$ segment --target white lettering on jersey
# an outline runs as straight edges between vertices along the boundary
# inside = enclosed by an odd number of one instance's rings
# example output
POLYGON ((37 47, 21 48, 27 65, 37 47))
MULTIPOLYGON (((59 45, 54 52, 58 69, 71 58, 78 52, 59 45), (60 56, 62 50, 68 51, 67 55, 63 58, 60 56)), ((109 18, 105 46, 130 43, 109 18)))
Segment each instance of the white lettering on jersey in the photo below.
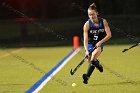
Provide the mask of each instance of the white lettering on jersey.
POLYGON ((99 34, 101 32, 105 32, 105 30, 104 29, 100 29, 98 30, 90 30, 90 33, 93 34, 99 34))

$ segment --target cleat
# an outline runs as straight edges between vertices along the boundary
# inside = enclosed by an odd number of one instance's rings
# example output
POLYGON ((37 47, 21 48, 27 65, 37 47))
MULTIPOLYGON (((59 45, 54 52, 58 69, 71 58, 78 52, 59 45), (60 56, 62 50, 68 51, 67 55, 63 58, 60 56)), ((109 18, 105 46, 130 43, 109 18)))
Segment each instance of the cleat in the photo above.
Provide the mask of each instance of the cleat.
POLYGON ((83 74, 83 82, 84 84, 88 84, 88 78, 86 74, 83 74))

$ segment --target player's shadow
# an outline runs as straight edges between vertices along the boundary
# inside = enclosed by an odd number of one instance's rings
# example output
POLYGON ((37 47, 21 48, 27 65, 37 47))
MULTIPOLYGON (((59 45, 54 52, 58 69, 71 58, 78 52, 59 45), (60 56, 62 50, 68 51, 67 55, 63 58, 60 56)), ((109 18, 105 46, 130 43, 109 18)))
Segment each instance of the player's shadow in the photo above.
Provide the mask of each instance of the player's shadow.
POLYGON ((119 85, 128 85, 128 84, 132 85, 136 86, 134 85, 139 85, 140 83, 140 81, 138 81, 134 83, 132 82, 120 82, 112 83, 108 83, 96 84, 89 84, 89 86, 106 86, 119 85))

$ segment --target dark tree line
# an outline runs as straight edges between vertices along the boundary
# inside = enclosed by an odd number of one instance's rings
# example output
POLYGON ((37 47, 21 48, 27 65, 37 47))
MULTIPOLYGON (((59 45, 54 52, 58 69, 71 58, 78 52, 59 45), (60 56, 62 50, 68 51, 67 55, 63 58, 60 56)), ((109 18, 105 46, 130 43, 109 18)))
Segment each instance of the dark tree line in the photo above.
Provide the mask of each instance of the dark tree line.
MULTIPOLYGON (((72 6, 73 2, 74 3, 78 4, 85 9, 87 9, 89 5, 93 2, 95 2, 97 6, 100 13, 107 15, 123 15, 128 14, 135 15, 140 14, 139 8, 140 8, 138 1, 139 0, 1 0, 0 3, 5 2, 13 7, 17 10, 18 10, 31 17, 42 18, 54 18, 63 17, 78 16, 80 15, 80 11, 72 6)), ((19 17, 18 15, 13 13, 1 5, 0 8, 1 14, 0 12, 0 17, 1 19, 8 18, 12 18, 19 17)))

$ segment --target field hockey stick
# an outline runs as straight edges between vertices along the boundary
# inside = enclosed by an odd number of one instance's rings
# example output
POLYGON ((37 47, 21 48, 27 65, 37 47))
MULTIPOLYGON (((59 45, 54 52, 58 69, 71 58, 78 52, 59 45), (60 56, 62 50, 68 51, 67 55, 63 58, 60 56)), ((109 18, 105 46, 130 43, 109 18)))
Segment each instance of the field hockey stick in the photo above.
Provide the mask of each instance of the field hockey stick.
MULTIPOLYGON (((81 61, 74 69, 73 71, 71 68, 70 73, 72 76, 77 70, 85 61, 88 57, 88 55, 86 55, 81 61)), ((96 48, 95 46, 89 54, 90 56, 91 54, 96 48)))
POLYGON ((136 43, 138 44, 133 45, 127 49, 125 49, 122 51, 123 53, 131 49, 132 48, 133 48, 139 45, 140 43, 136 43))

